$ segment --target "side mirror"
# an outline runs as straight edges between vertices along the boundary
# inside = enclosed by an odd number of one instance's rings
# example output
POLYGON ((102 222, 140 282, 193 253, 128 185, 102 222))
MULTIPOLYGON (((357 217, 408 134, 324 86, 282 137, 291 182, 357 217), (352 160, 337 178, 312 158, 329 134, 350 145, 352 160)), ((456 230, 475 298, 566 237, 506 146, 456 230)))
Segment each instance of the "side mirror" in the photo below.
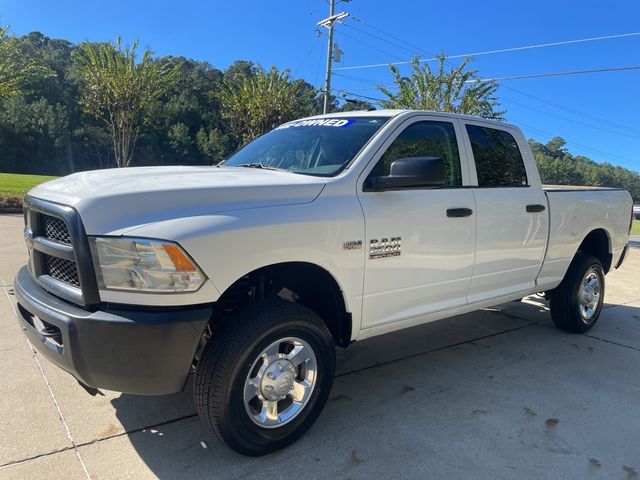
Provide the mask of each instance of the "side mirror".
POLYGON ((407 157, 395 160, 390 167, 390 172, 389 176, 372 177, 370 186, 373 191, 380 191, 416 187, 440 187, 444 185, 444 163, 441 157, 407 157))

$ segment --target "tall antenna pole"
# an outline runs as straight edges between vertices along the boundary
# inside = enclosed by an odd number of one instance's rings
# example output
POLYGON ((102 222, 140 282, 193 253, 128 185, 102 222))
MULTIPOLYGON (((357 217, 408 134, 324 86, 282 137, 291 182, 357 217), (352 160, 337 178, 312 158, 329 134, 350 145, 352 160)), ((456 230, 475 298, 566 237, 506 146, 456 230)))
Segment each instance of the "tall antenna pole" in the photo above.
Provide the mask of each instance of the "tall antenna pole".
POLYGON ((324 19, 317 23, 318 26, 323 26, 329 30, 328 35, 327 57, 324 87, 324 92, 323 113, 327 113, 329 109, 331 86, 331 72, 332 66, 334 45, 333 40, 334 26, 336 21, 337 21, 348 16, 350 14, 343 12, 335 15, 335 0, 329 0, 330 8, 328 18, 324 19))

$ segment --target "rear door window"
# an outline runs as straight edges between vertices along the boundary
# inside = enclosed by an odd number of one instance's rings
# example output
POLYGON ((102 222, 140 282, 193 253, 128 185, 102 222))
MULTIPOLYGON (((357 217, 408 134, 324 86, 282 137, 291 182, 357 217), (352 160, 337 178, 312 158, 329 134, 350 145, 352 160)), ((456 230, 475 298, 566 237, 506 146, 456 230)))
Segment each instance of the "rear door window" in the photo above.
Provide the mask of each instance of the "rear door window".
POLYGON ((526 171, 523 159, 514 137, 507 131, 475 125, 467 124, 466 128, 470 141, 475 162, 479 187, 520 187, 528 185, 526 171))

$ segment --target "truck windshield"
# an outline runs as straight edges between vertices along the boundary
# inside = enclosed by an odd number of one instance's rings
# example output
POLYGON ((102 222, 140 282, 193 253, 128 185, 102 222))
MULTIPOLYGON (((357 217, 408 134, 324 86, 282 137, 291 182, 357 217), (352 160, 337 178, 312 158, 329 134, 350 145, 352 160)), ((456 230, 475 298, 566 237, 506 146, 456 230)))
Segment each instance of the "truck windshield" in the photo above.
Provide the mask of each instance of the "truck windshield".
POLYGON ((225 166, 243 166, 261 168, 282 169, 295 173, 318 176, 333 176, 340 172, 353 159, 366 143, 381 127, 388 119, 383 117, 334 117, 320 119, 300 120, 287 123, 259 137, 245 146, 220 165, 225 166))

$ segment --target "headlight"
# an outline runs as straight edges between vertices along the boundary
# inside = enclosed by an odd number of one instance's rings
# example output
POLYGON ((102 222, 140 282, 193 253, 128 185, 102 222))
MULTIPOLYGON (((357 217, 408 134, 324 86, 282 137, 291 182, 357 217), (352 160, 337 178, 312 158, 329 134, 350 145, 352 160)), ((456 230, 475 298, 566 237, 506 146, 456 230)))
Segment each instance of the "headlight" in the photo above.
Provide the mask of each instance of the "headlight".
POLYGON ((205 279, 204 275, 197 266, 177 244, 165 241, 137 238, 95 237, 90 239, 97 276, 99 289, 126 290, 141 292, 184 292, 195 291, 201 286, 205 279))

